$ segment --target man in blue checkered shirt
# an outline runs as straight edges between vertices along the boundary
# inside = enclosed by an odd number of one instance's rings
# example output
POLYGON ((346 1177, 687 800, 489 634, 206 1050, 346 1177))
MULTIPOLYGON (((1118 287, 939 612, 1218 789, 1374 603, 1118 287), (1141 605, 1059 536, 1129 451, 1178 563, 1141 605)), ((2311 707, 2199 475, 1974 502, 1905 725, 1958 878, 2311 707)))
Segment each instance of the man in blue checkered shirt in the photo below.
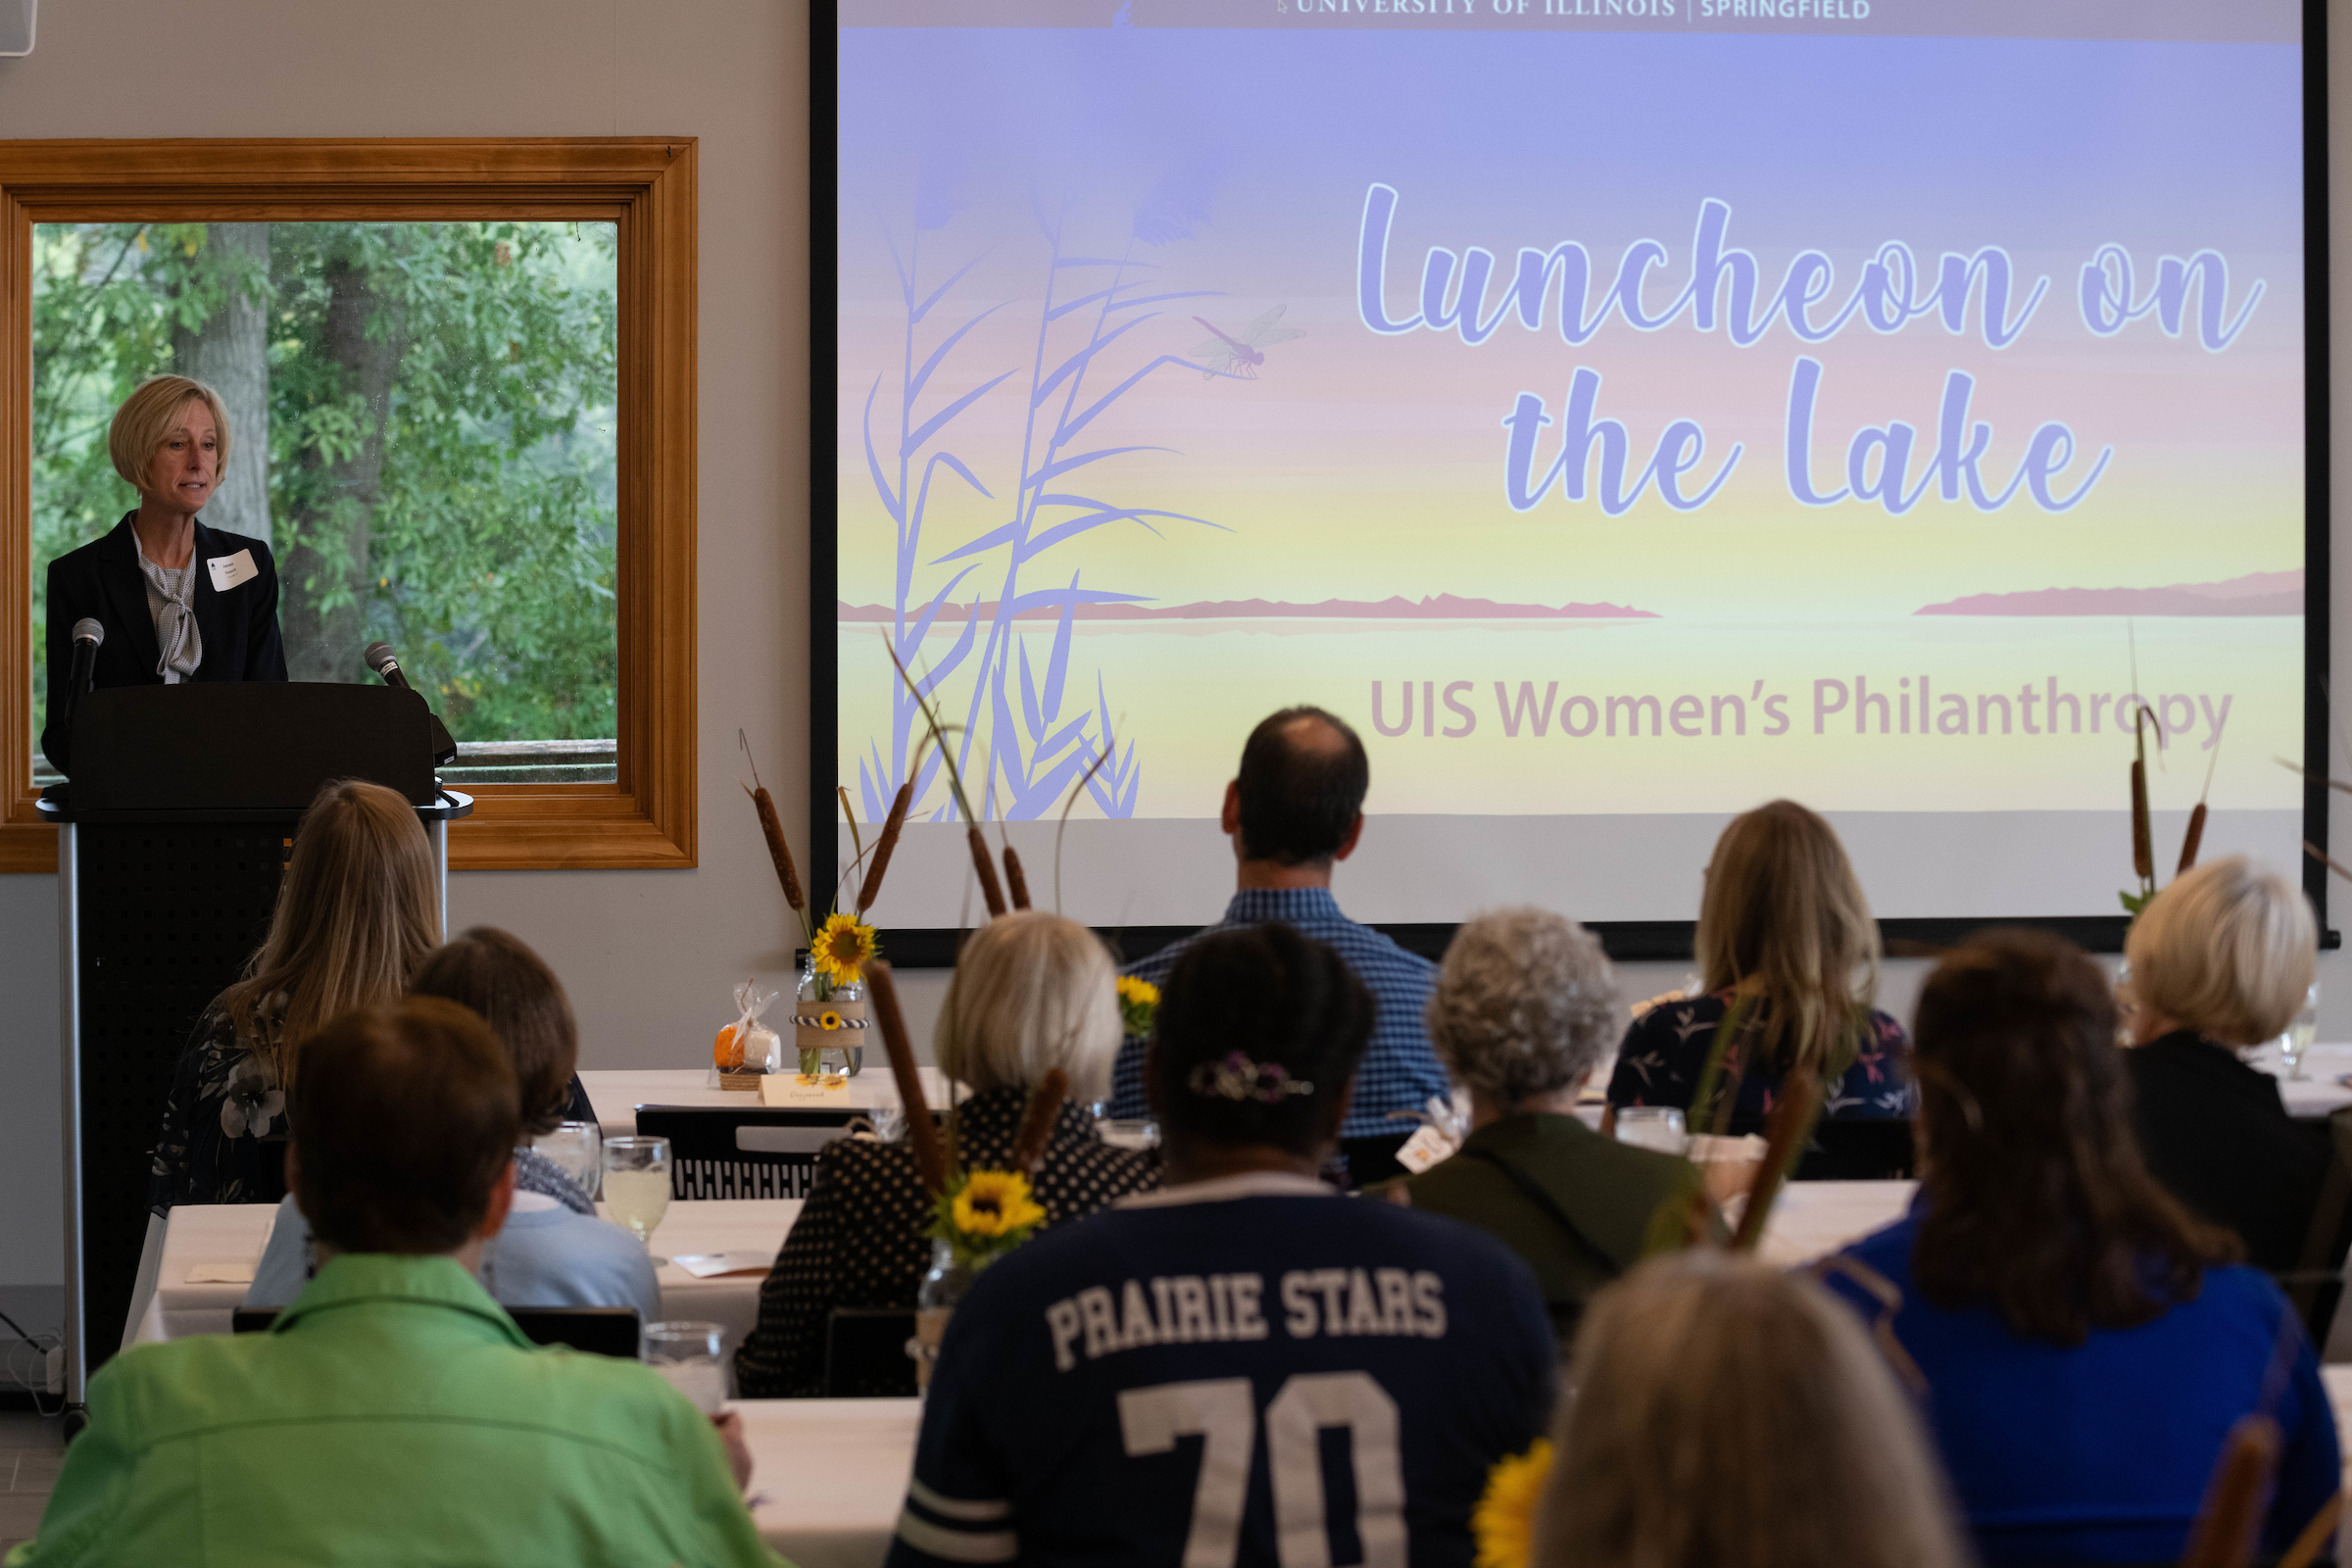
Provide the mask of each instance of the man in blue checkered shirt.
MULTIPOLYGON (((1228 785, 1220 820, 1237 853, 1237 892, 1213 931, 1271 922, 1285 923, 1337 950, 1370 990, 1377 1005, 1374 1032, 1357 1075, 1341 1146, 1352 1186, 1403 1173, 1395 1156, 1415 1124, 1388 1117, 1392 1110, 1420 1110, 1430 1097, 1449 1094, 1448 1080, 1425 1036, 1424 1013, 1438 966, 1342 913, 1331 892, 1332 866, 1353 853, 1361 834, 1370 767, 1361 740, 1346 722, 1316 707, 1295 707, 1276 712, 1255 727, 1245 746, 1238 778, 1228 785)), ((1147 1116, 1144 1039, 1130 1036, 1123 1044, 1113 1071, 1112 1115, 1125 1118, 1147 1116)), ((1145 957, 1124 972, 1162 985, 1185 948, 1204 931, 1145 957)))

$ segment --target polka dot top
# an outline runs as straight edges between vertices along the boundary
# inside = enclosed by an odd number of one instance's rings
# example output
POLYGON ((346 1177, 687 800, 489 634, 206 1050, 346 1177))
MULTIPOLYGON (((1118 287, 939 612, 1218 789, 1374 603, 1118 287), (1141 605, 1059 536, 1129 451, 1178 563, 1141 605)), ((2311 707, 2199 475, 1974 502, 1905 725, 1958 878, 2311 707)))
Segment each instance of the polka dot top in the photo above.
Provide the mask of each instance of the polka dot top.
MULTIPOLYGON (((759 1323, 736 1356, 737 1381, 742 1397, 817 1396, 824 1395, 827 1317, 834 1307, 913 1307, 920 1281, 930 1265, 930 1203, 919 1183, 910 1144, 843 1138, 822 1148, 808 1198, 761 1290, 759 1323)), ((1158 1186, 1157 1154, 1113 1149, 1099 1141, 1085 1110, 1065 1102, 1032 1187, 1051 1228, 1086 1216, 1124 1196, 1158 1186)), ((956 1110, 956 1159, 967 1168, 1005 1168, 1026 1102, 1026 1091, 1001 1088, 974 1096, 956 1110)))

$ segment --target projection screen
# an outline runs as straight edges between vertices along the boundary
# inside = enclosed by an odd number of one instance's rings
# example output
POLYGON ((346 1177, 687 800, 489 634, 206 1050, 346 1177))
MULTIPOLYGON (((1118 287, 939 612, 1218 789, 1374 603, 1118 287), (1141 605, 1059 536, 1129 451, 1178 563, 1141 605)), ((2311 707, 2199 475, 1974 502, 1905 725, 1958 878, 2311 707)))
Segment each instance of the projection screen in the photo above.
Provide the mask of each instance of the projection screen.
MULTIPOLYGON (((2326 765, 2326 643, 2322 308, 2305 286, 2324 244, 2309 121, 2320 14, 2281 0, 843 0, 817 24, 819 256, 815 793, 846 784, 866 836, 916 763, 917 809, 876 916, 892 929, 956 928, 978 910, 950 772, 891 654, 933 704, 971 809, 1021 853, 1037 902, 1102 927, 1186 927, 1216 917, 1233 882, 1218 811, 1249 729, 1283 705, 1319 704, 1357 728, 1372 761, 1366 834, 1336 885, 1355 918, 1435 928, 1495 904, 1534 902, 1673 948, 1727 817, 1783 795, 1829 814, 1891 930, 2032 916, 2112 942, 2134 888, 2128 771, 2144 742, 2161 882, 2202 799, 2205 856, 2244 850, 2325 894, 2300 846, 2324 835, 2325 799, 2287 764, 2326 765)), ((837 811, 816 828, 846 867, 854 839, 837 811)))

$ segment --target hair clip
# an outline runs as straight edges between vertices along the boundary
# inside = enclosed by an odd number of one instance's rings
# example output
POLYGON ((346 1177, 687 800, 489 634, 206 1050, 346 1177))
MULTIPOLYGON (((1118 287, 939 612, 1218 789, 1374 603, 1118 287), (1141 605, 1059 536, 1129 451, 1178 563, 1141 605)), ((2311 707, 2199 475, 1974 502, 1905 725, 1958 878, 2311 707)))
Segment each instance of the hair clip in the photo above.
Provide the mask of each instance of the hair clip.
POLYGON ((1233 1052, 1219 1061, 1198 1063, 1189 1075, 1188 1084, 1193 1093, 1238 1101, 1253 1100, 1274 1105, 1291 1096, 1312 1095, 1313 1083, 1294 1078, 1280 1062, 1257 1063, 1240 1052, 1233 1052))

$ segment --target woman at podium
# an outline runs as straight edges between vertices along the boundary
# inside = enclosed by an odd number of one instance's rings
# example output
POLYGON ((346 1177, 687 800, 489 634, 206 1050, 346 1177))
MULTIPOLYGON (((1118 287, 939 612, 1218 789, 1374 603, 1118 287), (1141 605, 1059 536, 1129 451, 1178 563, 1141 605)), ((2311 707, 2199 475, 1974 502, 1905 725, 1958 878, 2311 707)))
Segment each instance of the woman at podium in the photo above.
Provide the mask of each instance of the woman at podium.
POLYGON ((109 430, 109 451, 115 467, 138 492, 140 505, 106 535, 50 563, 47 575, 48 717, 40 742, 51 762, 65 771, 68 737, 62 726, 73 660, 73 627, 87 617, 105 630, 94 661, 93 687, 288 678, 277 617, 278 579, 268 543, 204 526, 197 515, 218 487, 230 448, 231 433, 224 407, 213 388, 185 376, 160 375, 141 383, 117 411, 109 430))

